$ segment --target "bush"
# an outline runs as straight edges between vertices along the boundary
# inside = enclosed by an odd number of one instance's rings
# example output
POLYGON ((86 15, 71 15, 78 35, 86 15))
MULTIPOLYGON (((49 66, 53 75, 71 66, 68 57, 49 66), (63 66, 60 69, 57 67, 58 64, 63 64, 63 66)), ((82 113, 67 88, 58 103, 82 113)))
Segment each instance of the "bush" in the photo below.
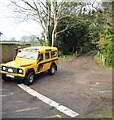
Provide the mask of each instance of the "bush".
POLYGON ((113 43, 114 35, 113 31, 114 31, 111 27, 106 27, 103 34, 100 35, 100 40, 96 43, 98 43, 99 52, 105 59, 105 64, 106 66, 111 67, 113 64, 113 43))

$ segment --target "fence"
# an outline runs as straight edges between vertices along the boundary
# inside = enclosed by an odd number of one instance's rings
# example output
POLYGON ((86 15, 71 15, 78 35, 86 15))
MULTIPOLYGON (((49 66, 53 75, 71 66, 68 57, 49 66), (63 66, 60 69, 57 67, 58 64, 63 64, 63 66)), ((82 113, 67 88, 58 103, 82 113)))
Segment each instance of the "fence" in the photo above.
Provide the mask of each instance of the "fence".
POLYGON ((13 44, 7 43, 1 43, 0 46, 0 63, 8 62, 14 59, 14 57, 16 53, 15 48, 21 47, 22 48, 29 47, 32 45, 30 44, 15 44, 11 43, 13 44))

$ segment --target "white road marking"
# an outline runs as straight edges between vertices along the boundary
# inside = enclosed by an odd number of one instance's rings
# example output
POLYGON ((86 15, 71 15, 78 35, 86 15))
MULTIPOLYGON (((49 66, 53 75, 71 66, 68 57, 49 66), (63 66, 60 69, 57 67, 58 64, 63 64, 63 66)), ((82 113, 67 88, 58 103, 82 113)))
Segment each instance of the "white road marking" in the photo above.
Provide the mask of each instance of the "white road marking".
POLYGON ((43 95, 39 93, 27 86, 23 84, 18 84, 19 87, 24 90, 31 95, 36 97, 40 100, 51 106, 55 107, 56 109, 65 114, 68 116, 73 117, 75 117, 79 115, 78 113, 64 106, 59 103, 54 101, 43 95))

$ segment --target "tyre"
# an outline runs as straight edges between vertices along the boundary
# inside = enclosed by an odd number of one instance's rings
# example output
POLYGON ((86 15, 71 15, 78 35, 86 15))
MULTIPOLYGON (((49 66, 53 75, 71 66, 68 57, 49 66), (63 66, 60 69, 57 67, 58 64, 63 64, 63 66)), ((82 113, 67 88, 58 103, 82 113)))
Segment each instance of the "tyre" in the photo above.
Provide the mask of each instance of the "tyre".
POLYGON ((24 83, 26 85, 32 85, 34 81, 35 76, 34 72, 29 72, 25 78, 24 83))
POLYGON ((55 65, 53 65, 55 64, 51 65, 50 69, 48 71, 50 75, 53 75, 55 73, 56 69, 55 65))
POLYGON ((8 81, 12 79, 10 77, 6 77, 6 74, 2 74, 2 80, 4 81, 8 81))

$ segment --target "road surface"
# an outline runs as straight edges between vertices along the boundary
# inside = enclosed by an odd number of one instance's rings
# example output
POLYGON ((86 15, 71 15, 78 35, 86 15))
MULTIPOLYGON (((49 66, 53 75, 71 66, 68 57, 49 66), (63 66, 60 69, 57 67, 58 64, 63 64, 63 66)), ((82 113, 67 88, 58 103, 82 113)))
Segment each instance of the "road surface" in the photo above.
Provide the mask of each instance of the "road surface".
POLYGON ((58 71, 54 74, 56 75, 51 76, 46 72, 39 75, 37 77, 33 85, 27 87, 22 84, 17 84, 16 80, 12 80, 8 82, 2 82, 2 79, 0 79, 0 83, 2 86, 1 90, 3 92, 0 96, 2 99, 2 118, 69 118, 73 117, 78 118, 95 118, 97 114, 98 114, 102 113, 105 109, 110 108, 112 105, 112 74, 111 70, 106 68, 100 67, 95 64, 93 60, 94 55, 83 55, 85 56, 77 57, 70 61, 66 60, 59 60, 58 71), (31 95, 27 90, 28 88, 28 91, 32 90, 31 95), (39 95, 43 95, 40 98, 39 95), (67 109, 66 111, 65 113, 65 109, 67 109))

